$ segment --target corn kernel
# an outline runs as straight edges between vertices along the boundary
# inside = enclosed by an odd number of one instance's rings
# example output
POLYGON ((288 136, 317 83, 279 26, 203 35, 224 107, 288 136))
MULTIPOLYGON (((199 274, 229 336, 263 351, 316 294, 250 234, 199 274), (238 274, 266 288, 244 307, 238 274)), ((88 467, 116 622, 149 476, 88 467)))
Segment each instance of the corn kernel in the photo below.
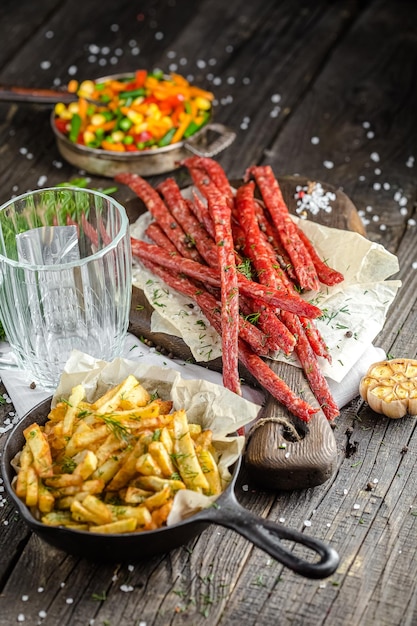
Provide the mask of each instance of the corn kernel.
POLYGON ((63 120, 71 120, 73 116, 73 115, 69 110, 65 108, 61 113, 59 117, 63 120))
POLYGON ((211 104, 209 100, 206 98, 200 96, 195 99, 195 104, 197 108, 198 109, 207 111, 211 108, 211 104))
POLYGON ((106 121, 106 120, 105 116, 99 113, 95 113, 91 118, 90 123, 94 126, 98 126, 96 127, 103 125, 106 121))
POLYGON ((128 110, 126 114, 126 115, 135 125, 143 123, 144 117, 141 113, 135 112, 137 111, 128 110))
POLYGON ((68 106, 68 111, 73 115, 78 113, 79 111, 79 106, 78 102, 71 102, 68 106))
POLYGON ((66 111, 66 107, 64 103, 60 102, 55 105, 54 110, 55 114, 60 117, 63 112, 66 111))
POLYGON ((122 142, 124 138, 125 134, 120 130, 116 130, 118 131, 115 131, 111 134, 112 140, 116 143, 122 142))
POLYGON ((92 95, 95 89, 95 85, 93 81, 89 80, 84 80, 80 85, 78 92, 79 95, 82 96, 88 97, 92 95))
POLYGON ((85 144, 87 145, 95 140, 95 135, 92 131, 86 130, 83 134, 83 139, 85 144))

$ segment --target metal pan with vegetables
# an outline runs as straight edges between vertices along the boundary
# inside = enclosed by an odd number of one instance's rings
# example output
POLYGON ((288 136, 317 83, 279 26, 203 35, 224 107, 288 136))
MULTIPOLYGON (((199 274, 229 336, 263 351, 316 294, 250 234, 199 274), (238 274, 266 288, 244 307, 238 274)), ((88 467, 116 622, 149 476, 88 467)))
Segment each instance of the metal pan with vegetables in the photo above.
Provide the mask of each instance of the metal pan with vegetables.
POLYGON ((232 426, 249 420, 260 408, 217 385, 199 380, 183 380, 179 373, 166 370, 167 379, 158 381, 153 377, 140 381, 131 374, 90 401, 83 383, 72 387, 70 395, 51 406, 51 399, 47 399, 25 416, 8 438, 2 460, 2 470, 7 490, 25 521, 42 539, 60 549, 88 558, 118 562, 142 559, 154 554, 166 552, 187 542, 213 523, 233 529, 289 568, 302 575, 313 578, 327 577, 336 569, 339 560, 335 551, 320 541, 305 534, 258 517, 241 506, 235 498, 234 488, 240 467, 244 437, 226 435, 232 426), (298 557, 281 543, 281 538, 301 544, 320 556, 315 562, 298 557), (234 408, 242 408, 244 418, 229 418, 233 399, 234 408), (222 407, 224 418, 219 420, 217 407, 222 407))
POLYGON ((139 70, 130 74, 119 74, 79 83, 74 80, 68 86, 68 91, 76 96, 73 102, 60 102, 56 104, 50 120, 61 155, 72 164, 94 174, 111 177, 121 172, 130 171, 146 176, 167 172, 177 168, 179 161, 191 153, 207 156, 214 156, 230 145, 235 137, 235 133, 221 124, 213 123, 213 94, 192 84, 183 76, 173 73, 168 76, 159 71, 139 70))

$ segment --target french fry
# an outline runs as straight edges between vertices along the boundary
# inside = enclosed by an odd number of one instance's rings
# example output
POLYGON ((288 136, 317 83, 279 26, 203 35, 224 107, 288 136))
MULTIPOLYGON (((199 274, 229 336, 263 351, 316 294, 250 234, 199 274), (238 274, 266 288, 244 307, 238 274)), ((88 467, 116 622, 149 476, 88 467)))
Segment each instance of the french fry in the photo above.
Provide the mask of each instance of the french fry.
POLYGON ((69 441, 66 447, 66 455, 70 457, 75 455, 78 452, 86 448, 90 448, 107 437, 109 432, 107 426, 104 424, 94 429, 85 424, 83 425, 84 426, 75 432, 69 441))
POLYGON ((146 476, 155 476, 159 477, 162 476, 162 471, 154 457, 148 452, 146 452, 139 457, 136 462, 136 471, 146 476))
POLYGON ((108 459, 100 466, 94 471, 91 477, 94 479, 99 479, 103 480, 106 484, 110 482, 117 472, 120 466, 121 460, 125 455, 121 454, 108 459))
POLYGON ((38 490, 38 507, 40 512, 44 514, 49 513, 53 510, 55 503, 55 499, 51 492, 43 485, 41 481, 39 481, 38 490))
POLYGON ((68 437, 72 433, 75 421, 79 403, 84 399, 85 395, 85 390, 82 385, 78 385, 73 388, 67 404, 67 410, 63 422, 63 435, 68 437))
POLYGON ((160 432, 160 435, 159 439, 166 449, 169 455, 172 455, 173 451, 173 440, 167 427, 163 427, 160 432))
POLYGON ((147 390, 139 383, 128 392, 129 393, 124 394, 120 401, 119 405, 122 410, 126 410, 133 409, 147 405, 151 401, 151 397, 147 390))
POLYGON ((182 479, 187 487, 195 491, 207 491, 209 487, 208 483, 202 471, 196 455, 194 445, 189 430, 186 414, 184 410, 179 410, 174 413, 173 423, 174 439, 174 448, 175 460, 179 470, 182 479))
POLYGON ((129 504, 140 504, 147 498, 155 492, 145 490, 134 486, 129 486, 124 492, 120 494, 125 502, 129 504))
POLYGON ((31 466, 26 469, 26 490, 25 499, 27 507, 33 507, 37 505, 38 501, 39 484, 39 480, 35 467, 31 466))
POLYGON ((74 520, 72 519, 70 511, 62 511, 54 510, 49 513, 41 517, 41 521, 45 524, 49 526, 66 526, 69 524, 74 523, 74 520))
POLYGON ((58 489, 75 486, 76 487, 81 487, 83 480, 82 475, 70 474, 58 474, 51 477, 45 479, 45 485, 52 488, 58 489))
POLYGON ((173 496, 171 489, 167 484, 163 489, 157 492, 151 496, 144 500, 143 505, 151 512, 159 508, 168 502, 173 496))
POLYGON ((170 500, 158 509, 154 510, 151 515, 152 515, 152 530, 160 527, 166 522, 172 507, 173 502, 174 501, 170 500))
POLYGON ((52 458, 51 451, 47 440, 38 424, 34 423, 23 431, 24 436, 28 444, 33 456, 33 464, 38 476, 42 477, 53 476, 52 458))
POLYGON ((34 424, 24 430, 26 442, 17 457, 18 472, 14 487, 18 496, 48 525, 102 533, 140 532, 161 527, 166 523, 176 492, 188 488, 209 495, 217 495, 221 490, 221 483, 211 431, 204 431, 199 424, 189 424, 184 410, 172 412, 172 400, 152 399, 150 395, 134 376, 130 376, 92 403, 85 401, 85 392, 81 385, 74 387, 67 402, 60 402, 51 412, 44 427, 34 424))
POLYGON ((218 467, 210 451, 202 446, 197 446, 196 452, 198 460, 210 488, 204 491, 205 495, 211 496, 220 494, 222 490, 220 474, 219 473, 218 467))
POLYGON ((97 468, 98 464, 98 459, 97 455, 93 452, 89 450, 83 450, 74 457, 73 459, 77 465, 74 470, 73 475, 80 476, 84 480, 88 479, 91 475, 97 468))
POLYGON ((129 375, 123 382, 108 392, 93 404, 93 410, 98 414, 110 413, 117 409, 118 406, 121 399, 131 391, 138 383, 137 379, 133 375, 129 375))
POLYGON ((144 506, 116 506, 108 505, 111 510, 115 521, 120 519, 135 518, 137 527, 142 528, 146 528, 151 524, 152 520, 151 514, 149 510, 144 506))
POLYGON ((130 518, 126 519, 118 520, 117 521, 107 524, 95 526, 90 527, 89 530, 94 532, 106 534, 116 534, 127 533, 135 531, 137 523, 135 518, 130 518))
POLYGON ((109 490, 117 491, 124 487, 135 475, 136 471, 136 463, 139 457, 144 454, 146 442, 146 436, 142 435, 136 443, 132 451, 127 456, 124 462, 111 481, 108 486, 109 490))
POLYGON ((167 484, 171 489, 174 494, 181 489, 185 489, 186 487, 185 483, 182 480, 161 478, 156 476, 142 476, 135 479, 134 486, 147 490, 151 490, 156 492, 162 490, 167 484))
POLYGON ((175 473, 175 468, 172 462, 170 455, 164 445, 161 441, 154 441, 149 444, 148 449, 149 454, 154 458, 157 464, 161 471, 162 475, 169 478, 175 473))

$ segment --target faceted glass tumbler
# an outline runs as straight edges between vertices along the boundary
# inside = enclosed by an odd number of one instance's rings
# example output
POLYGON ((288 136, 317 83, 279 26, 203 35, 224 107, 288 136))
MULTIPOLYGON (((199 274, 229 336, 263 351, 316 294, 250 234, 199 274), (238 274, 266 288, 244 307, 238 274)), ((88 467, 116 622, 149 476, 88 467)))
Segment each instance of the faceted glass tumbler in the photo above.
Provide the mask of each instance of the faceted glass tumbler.
POLYGON ((110 360, 121 354, 128 326, 132 288, 132 262, 128 219, 124 207, 111 197, 95 191, 70 187, 58 187, 32 191, 9 201, 0 208, 0 316, 7 338, 18 360, 20 367, 28 371, 36 383, 48 390, 55 389, 71 349, 77 349, 99 359, 110 360))

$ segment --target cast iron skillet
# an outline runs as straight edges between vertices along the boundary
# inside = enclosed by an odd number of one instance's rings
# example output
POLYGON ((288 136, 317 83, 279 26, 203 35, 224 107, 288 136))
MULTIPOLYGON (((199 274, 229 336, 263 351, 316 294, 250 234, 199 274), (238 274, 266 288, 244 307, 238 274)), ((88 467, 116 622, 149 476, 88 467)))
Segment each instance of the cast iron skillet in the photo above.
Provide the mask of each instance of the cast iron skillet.
POLYGON ((12 481, 15 475, 11 461, 24 444, 23 430, 35 421, 43 426, 47 419, 51 404, 51 398, 47 398, 24 416, 11 432, 5 445, 1 463, 1 469, 6 489, 22 517, 31 530, 48 543, 61 550, 96 561, 127 562, 138 561, 153 555, 167 552, 186 543, 212 523, 232 529, 269 554, 273 558, 300 575, 316 579, 328 577, 335 571, 339 563, 339 558, 335 550, 319 540, 300 532, 258 517, 240 505, 236 499, 234 488, 241 464, 241 458, 237 461, 232 469, 232 481, 226 489, 218 498, 215 506, 202 510, 188 519, 174 525, 155 530, 138 533, 105 535, 93 532, 69 530, 62 527, 53 527, 45 525, 35 519, 26 506, 16 495, 12 487, 12 481), (321 558, 317 561, 312 562, 299 558, 283 546, 280 539, 284 539, 307 546, 321 558))

